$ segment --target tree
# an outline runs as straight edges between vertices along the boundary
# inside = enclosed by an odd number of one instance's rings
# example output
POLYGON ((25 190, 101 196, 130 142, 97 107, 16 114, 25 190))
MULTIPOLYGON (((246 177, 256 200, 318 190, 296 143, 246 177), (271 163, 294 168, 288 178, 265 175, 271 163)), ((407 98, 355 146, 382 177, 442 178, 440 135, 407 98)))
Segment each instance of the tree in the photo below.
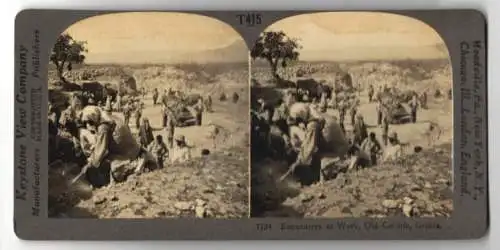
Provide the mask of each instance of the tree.
POLYGON ((271 31, 267 32, 262 32, 251 51, 251 55, 252 59, 260 58, 266 60, 270 64, 271 68, 271 72, 274 78, 278 81, 282 78, 277 74, 278 66, 285 68, 289 63, 289 62, 298 60, 299 54, 298 50, 301 48, 296 39, 289 38, 283 31, 271 31))
POLYGON ((73 63, 79 64, 84 62, 85 58, 84 53, 88 52, 85 46, 87 42, 83 41, 77 41, 73 39, 73 37, 66 33, 60 35, 55 43, 51 53, 50 60, 56 67, 58 76, 63 83, 67 83, 67 80, 63 77, 64 70, 71 71, 73 63))

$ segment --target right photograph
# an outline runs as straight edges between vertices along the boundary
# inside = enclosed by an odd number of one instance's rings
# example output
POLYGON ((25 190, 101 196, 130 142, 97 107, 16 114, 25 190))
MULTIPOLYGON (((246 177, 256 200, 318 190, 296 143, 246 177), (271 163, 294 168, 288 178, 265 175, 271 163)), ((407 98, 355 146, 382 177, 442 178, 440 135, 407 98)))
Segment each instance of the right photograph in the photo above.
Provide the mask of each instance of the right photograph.
POLYGON ((453 184, 452 145, 453 137, 452 70, 448 50, 440 35, 431 27, 422 21, 407 16, 378 12, 327 12, 293 16, 278 21, 262 32, 251 50, 251 217, 343 218, 350 217, 450 217, 453 211, 453 184))

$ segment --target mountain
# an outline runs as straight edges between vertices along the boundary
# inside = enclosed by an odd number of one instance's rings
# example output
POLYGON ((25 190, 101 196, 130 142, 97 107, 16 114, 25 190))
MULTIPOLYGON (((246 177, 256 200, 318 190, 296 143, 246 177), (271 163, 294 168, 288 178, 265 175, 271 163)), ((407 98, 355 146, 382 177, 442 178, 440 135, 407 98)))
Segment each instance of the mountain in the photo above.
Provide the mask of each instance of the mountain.
POLYGON ((240 40, 234 42, 227 46, 220 48, 203 51, 197 52, 190 52, 179 55, 171 59, 178 61, 196 62, 200 63, 213 62, 244 62, 248 61, 248 49, 244 41, 240 40))
POLYGON ((323 50, 307 50, 301 51, 300 58, 301 60, 310 61, 346 61, 369 60, 391 60, 414 59, 435 59, 448 58, 449 56, 446 46, 434 45, 428 46, 406 46, 395 47, 373 46, 354 47, 343 49, 332 49, 327 51, 323 50))
POLYGON ((172 51, 126 51, 118 53, 109 53, 89 54, 87 57, 87 63, 117 63, 121 64, 128 63, 185 63, 194 62, 198 63, 221 62, 246 62, 248 59, 248 50, 244 41, 242 40, 237 40, 232 43, 223 47, 201 51, 186 52, 172 51))

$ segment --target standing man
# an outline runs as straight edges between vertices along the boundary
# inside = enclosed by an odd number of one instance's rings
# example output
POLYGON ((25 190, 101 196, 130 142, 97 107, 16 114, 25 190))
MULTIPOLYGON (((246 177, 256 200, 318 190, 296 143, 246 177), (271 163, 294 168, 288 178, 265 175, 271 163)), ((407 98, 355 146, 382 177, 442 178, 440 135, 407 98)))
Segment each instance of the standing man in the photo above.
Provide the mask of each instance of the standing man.
POLYGON ((148 148, 149 145, 154 139, 152 128, 150 125, 149 121, 147 118, 143 118, 142 121, 143 121, 139 129, 139 139, 141 146, 145 147, 143 148, 148 148))
POLYGON ((135 120, 135 124, 137 129, 141 128, 140 127, 140 122, 142 115, 142 108, 140 104, 138 103, 136 103, 135 108, 135 115, 134 113, 135 120))
POLYGON ((363 142, 368 136, 367 128, 362 115, 360 114, 358 114, 355 123, 353 124, 354 138, 353 143, 359 146, 359 144, 360 146, 363 142))
POLYGON ((167 109, 166 108, 165 114, 166 112, 166 120, 165 129, 167 136, 167 144, 169 148, 172 148, 173 146, 174 137, 175 129, 175 119, 174 114, 171 110, 167 109))
POLYGON ((212 112, 212 99, 211 95, 208 95, 205 103, 205 107, 207 112, 212 112))
POLYGON ((372 84, 370 84, 368 88, 368 94, 369 102, 371 103, 373 100, 374 92, 374 88, 372 84))
POLYGON ((427 91, 424 90, 422 94, 421 95, 421 106, 423 109, 427 109, 427 100, 428 96, 427 95, 427 91))
POLYGON ((410 101, 409 105, 411 109, 411 117, 412 123, 416 123, 417 116, 418 102, 418 98, 416 94, 415 93, 412 97, 411 101, 410 101))
POLYGON ((330 101, 329 102, 329 106, 332 108, 337 109, 338 107, 337 93, 336 93, 335 89, 333 89, 331 95, 330 101))
POLYGON ((71 101, 71 105, 73 109, 73 110, 77 111, 77 112, 82 110, 83 108, 82 102, 80 97, 75 93, 74 92, 71 101))
POLYGON ((239 99, 239 95, 235 92, 233 92, 232 99, 233 103, 237 103, 239 99))
POLYGON ((374 132, 370 132, 369 137, 364 140, 360 148, 368 154, 370 155, 371 163, 372 166, 377 164, 377 156, 382 150, 382 148, 380 144, 376 138, 376 134, 374 132))
POLYGON ((167 98, 168 94, 166 89, 165 89, 162 94, 160 100, 161 104, 164 104, 164 106, 167 102, 167 98))
POLYGON ((159 95, 158 90, 156 87, 153 92, 153 97, 152 95, 153 99, 153 105, 156 105, 158 100, 159 95))
POLYGON ((351 103, 350 104, 350 112, 351 124, 353 127, 356 121, 357 109, 357 105, 354 98, 353 98, 351 103))
POLYGON ((346 112, 347 104, 346 106, 346 101, 342 99, 339 103, 338 105, 339 115, 339 124, 341 129, 344 134, 346 133, 344 124, 346 112))
POLYGON ((323 114, 324 113, 327 111, 327 97, 326 92, 322 92, 321 95, 320 101, 319 104, 320 110, 323 114))
POLYGON ((116 110, 117 112, 121 112, 122 110, 122 93, 118 92, 117 96, 116 97, 116 110))
POLYGON ((112 99, 111 95, 107 95, 106 98, 105 106, 105 110, 107 110, 112 111, 112 107, 111 100, 112 99))
POLYGON ((202 124, 203 109, 203 99, 200 97, 197 102, 194 108, 195 108, 196 114, 196 121, 198 126, 201 126, 202 124))
POLYGON ((389 122, 389 116, 388 118, 389 113, 388 108, 384 106, 382 106, 382 139, 385 147, 386 145, 387 147, 388 140, 389 122))
POLYGON ((132 112, 130 105, 131 104, 126 103, 123 108, 122 111, 124 118, 124 122, 125 126, 129 126, 130 117, 132 112))
POLYGON ((266 121, 270 123, 272 120, 273 115, 274 117, 274 107, 264 100, 265 99, 259 98, 258 101, 259 105, 260 103, 259 113, 264 114, 265 114, 265 117, 266 121))
POLYGON ((377 124, 378 126, 382 125, 383 109, 383 104, 381 99, 377 100, 376 110, 377 112, 377 124))
POLYGON ((285 95, 284 102, 287 107, 289 107, 294 103, 297 101, 296 98, 295 94, 290 90, 288 90, 285 95))

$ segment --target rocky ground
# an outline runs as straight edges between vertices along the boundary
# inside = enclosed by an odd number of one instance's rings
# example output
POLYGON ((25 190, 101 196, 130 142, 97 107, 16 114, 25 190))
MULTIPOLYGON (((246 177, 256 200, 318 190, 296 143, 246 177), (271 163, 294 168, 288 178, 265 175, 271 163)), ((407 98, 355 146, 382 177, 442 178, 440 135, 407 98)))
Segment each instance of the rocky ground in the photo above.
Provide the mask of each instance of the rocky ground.
POLYGON ((259 214, 264 217, 326 217, 330 218, 353 217, 377 217, 396 216, 419 217, 431 217, 442 216, 449 217, 453 209, 451 163, 451 144, 445 144, 404 158, 399 162, 388 163, 370 168, 339 174, 336 178, 328 181, 322 185, 318 184, 302 188, 292 181, 278 185, 269 185, 267 190, 264 188, 251 190, 261 191, 260 197, 267 197, 268 211, 259 214), (284 201, 280 204, 276 203, 280 200, 284 201))
POLYGON ((108 187, 92 190, 92 197, 79 201, 76 205, 69 207, 62 203, 58 203, 58 217, 83 218, 87 217, 106 218, 143 218, 176 217, 223 218, 240 218, 248 215, 248 152, 240 149, 234 149, 208 156, 204 160, 199 159, 189 163, 174 165, 166 165, 164 169, 157 170, 137 176, 132 176, 125 182, 108 187))

